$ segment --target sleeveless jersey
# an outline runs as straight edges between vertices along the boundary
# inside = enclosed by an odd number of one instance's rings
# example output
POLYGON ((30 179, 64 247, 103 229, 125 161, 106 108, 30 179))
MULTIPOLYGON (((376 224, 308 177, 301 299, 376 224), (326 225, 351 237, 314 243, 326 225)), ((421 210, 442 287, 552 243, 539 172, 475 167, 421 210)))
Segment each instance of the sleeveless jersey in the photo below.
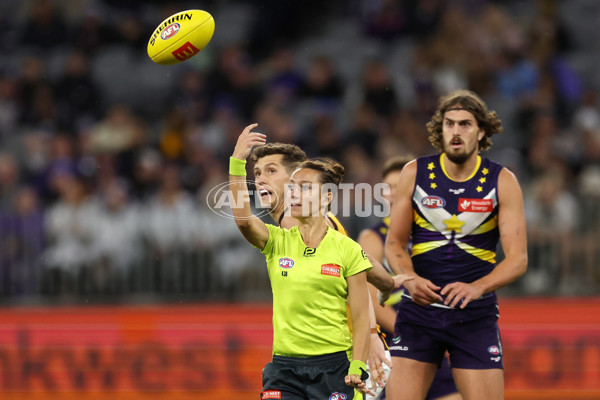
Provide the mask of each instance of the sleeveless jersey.
MULTIPOLYGON (((412 260, 415 272, 420 276, 429 280, 441 287, 453 282, 461 282, 470 283, 490 273, 495 266, 496 248, 499 239, 498 220, 498 202, 497 189, 499 173, 503 167, 486 158, 478 157, 476 167, 472 175, 464 181, 455 181, 450 178, 444 169, 445 153, 417 158, 417 174, 413 193, 412 260)), ((487 305, 496 301, 495 293, 487 293, 479 300, 469 303, 469 306, 487 305)))

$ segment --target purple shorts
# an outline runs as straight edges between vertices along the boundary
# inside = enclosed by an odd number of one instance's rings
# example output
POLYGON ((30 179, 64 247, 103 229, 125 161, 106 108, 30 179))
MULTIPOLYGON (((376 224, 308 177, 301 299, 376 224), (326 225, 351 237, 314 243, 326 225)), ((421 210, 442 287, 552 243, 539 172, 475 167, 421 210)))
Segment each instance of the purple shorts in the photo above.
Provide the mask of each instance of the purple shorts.
POLYGON ((474 369, 503 369, 502 346, 497 322, 498 318, 498 309, 496 304, 464 309, 449 309, 431 306, 425 307, 414 304, 411 299, 403 297, 397 315, 394 337, 390 346, 391 357, 402 357, 430 363, 441 364, 446 351, 449 351, 451 368, 474 369))

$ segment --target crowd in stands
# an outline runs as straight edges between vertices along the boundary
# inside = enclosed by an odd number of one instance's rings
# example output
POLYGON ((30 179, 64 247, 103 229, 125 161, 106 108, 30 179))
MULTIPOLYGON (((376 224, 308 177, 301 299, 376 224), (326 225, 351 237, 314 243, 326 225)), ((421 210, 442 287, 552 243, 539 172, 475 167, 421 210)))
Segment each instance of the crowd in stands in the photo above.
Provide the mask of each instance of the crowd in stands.
MULTIPOLYGON (((269 299, 270 294, 263 258, 245 242, 231 221, 210 211, 209 190, 227 179, 227 162, 240 131, 254 121, 269 140, 299 144, 311 156, 333 156, 346 167, 345 183, 378 183, 381 164, 395 154, 431 154, 425 127, 442 93, 465 87, 478 93, 498 112, 505 126, 488 155, 516 173, 524 189, 531 265, 526 276, 506 291, 511 295, 587 295, 600 289, 600 246, 596 239, 600 230, 600 108, 596 74, 586 57, 594 45, 583 39, 578 15, 597 16, 600 11, 593 0, 558 1, 364 0, 326 2, 282 0, 180 2, 100 0, 30 0, 0 5, 0 293, 3 302, 184 301, 269 299), (217 26, 212 43, 197 57, 173 67, 155 66, 145 53, 150 31, 167 16, 188 8, 202 8, 214 14, 217 26)), ((342 218, 354 236, 374 218, 342 218)))

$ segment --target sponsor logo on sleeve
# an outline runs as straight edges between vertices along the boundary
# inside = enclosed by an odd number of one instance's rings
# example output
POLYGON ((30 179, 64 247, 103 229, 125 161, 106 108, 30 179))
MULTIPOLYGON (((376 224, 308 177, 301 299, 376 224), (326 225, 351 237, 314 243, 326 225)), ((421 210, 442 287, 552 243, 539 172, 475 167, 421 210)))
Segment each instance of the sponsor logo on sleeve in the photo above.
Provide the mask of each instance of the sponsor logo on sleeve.
POLYGON ((294 266, 294 262, 292 259, 288 258, 280 258, 279 260, 279 264, 281 268, 285 269, 289 269, 293 267, 294 266))
POLYGON ((261 393, 261 398, 262 400, 269 399, 281 399, 281 391, 277 390, 266 390, 261 393))
POLYGON ((458 209, 459 212, 465 212, 484 213, 493 211, 493 199, 475 199, 459 198, 458 209))
POLYGON ((324 275, 332 276, 337 277, 341 277, 341 268, 339 265, 335 264, 325 264, 321 266, 321 274, 324 275))
POLYGON ((446 202, 442 197, 431 195, 432 196, 427 196, 422 199, 421 201, 422 205, 428 208, 433 209, 441 208, 445 206, 446 202))

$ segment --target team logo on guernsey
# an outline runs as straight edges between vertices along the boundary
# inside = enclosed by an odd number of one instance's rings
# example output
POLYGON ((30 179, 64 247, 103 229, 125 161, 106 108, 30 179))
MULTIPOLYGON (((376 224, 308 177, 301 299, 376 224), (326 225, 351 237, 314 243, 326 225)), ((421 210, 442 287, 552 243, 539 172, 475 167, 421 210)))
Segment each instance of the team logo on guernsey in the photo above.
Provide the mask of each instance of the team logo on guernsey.
POLYGON ((341 268, 339 265, 335 264, 323 264, 321 268, 321 274, 324 275, 339 277, 341 276, 341 268))
POLYGON ((329 400, 345 400, 347 399, 347 395, 343 393, 338 392, 334 392, 336 393, 332 393, 329 397, 329 400))
POLYGON ((279 264, 281 268, 285 269, 289 269, 293 267, 294 266, 294 262, 292 259, 288 258, 280 258, 279 260, 279 264))
POLYGON ((281 391, 275 390, 266 390, 261 393, 261 399, 281 399, 281 391))
POLYGON ((473 199, 459 198, 458 209, 459 212, 465 212, 484 213, 493 211, 493 199, 473 199))
POLYGON ((438 196, 432 195, 431 196, 427 196, 422 199, 421 201, 422 205, 428 208, 433 209, 440 208, 444 207, 446 203, 445 199, 442 198, 438 196))
POLYGON ((494 345, 491 346, 487 348, 488 352, 493 355, 498 355, 500 354, 500 350, 498 346, 494 345))

